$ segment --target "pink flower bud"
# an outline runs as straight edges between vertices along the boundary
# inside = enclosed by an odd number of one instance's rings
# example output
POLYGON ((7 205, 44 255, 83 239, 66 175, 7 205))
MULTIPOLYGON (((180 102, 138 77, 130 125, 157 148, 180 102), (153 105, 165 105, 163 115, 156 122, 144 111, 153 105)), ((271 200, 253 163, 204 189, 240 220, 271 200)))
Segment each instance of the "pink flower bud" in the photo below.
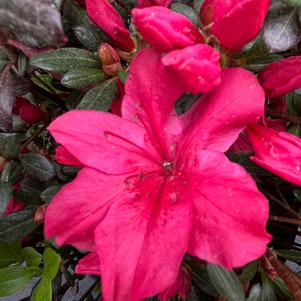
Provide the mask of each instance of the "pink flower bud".
POLYGON ((258 77, 259 81, 266 92, 266 96, 270 98, 286 94, 300 87, 301 87, 301 56, 291 56, 291 57, 284 59, 278 61, 270 64, 264 68, 261 72, 258 77))
POLYGON ((221 0, 205 0, 201 8, 200 14, 201 20, 204 26, 211 26, 211 33, 215 35, 219 41, 224 47, 235 50, 239 50, 246 44, 255 38, 262 26, 271 0, 227 0, 229 1, 221 0))
POLYGON ((162 61, 165 66, 169 66, 175 73, 179 80, 188 92, 195 94, 202 92, 207 92, 217 85, 221 82, 221 77, 220 56, 218 52, 210 46, 203 44, 199 44, 190 46, 180 50, 175 50, 170 52, 163 57, 162 61))
POLYGON ((23 120, 29 124, 33 124, 41 121, 45 119, 46 115, 40 108, 32 104, 26 99, 22 97, 17 97, 14 107, 13 113, 14 111, 14 113, 19 115, 23 120))
POLYGON ((204 38, 198 29, 188 18, 178 13, 176 13, 165 7, 159 6, 148 7, 150 8, 136 9, 138 8, 132 10, 133 18, 133 22, 139 32, 143 37, 146 42, 162 51, 167 52, 176 49, 178 49, 198 43, 204 42, 204 38))
POLYGON ((297 185, 301 185, 301 139, 300 139, 293 135, 285 132, 279 132, 273 129, 256 124, 247 127, 246 132, 256 154, 251 159, 257 164, 284 179, 297 185))
POLYGON ((129 30, 125 26, 124 22, 122 18, 116 9, 110 4, 108 0, 86 0, 87 13, 93 22, 97 25, 111 37, 118 47, 126 51, 130 51, 134 49, 135 45, 130 35, 129 30))
POLYGON ((37 224, 42 224, 44 221, 46 211, 48 204, 44 204, 46 205, 43 205, 37 208, 36 212, 35 210, 34 218, 34 222, 37 224))
POLYGON ((102 64, 107 66, 115 63, 120 62, 120 58, 116 50, 107 43, 102 43, 98 51, 100 59, 102 63, 102 64))

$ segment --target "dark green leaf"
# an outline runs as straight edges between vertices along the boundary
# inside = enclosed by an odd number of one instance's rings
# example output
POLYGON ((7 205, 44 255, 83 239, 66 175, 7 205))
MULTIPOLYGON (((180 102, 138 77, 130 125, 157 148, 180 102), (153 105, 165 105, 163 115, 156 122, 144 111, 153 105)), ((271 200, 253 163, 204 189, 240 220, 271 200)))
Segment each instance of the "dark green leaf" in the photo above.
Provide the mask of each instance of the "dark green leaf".
POLYGON ((242 274, 239 276, 240 282, 244 284, 248 282, 253 279, 253 278, 258 270, 259 265, 259 261, 255 261, 253 262, 252 262, 243 268, 242 274))
POLYGON ((245 294, 241 284, 236 274, 232 271, 227 271, 222 267, 212 264, 208 264, 207 269, 209 277, 213 285, 220 294, 229 301, 241 301, 245 300, 245 294))
POLYGON ((39 154, 31 153, 28 154, 20 155, 20 159, 25 171, 30 175, 35 178, 43 182, 43 181, 47 181, 52 179, 55 175, 55 171, 53 166, 49 160, 45 157, 39 154))
POLYGON ((39 263, 40 265, 42 259, 42 255, 33 248, 31 247, 26 247, 22 249, 21 252, 22 257, 26 260, 27 267, 34 266, 39 266, 39 263))
POLYGON ((8 243, 0 243, 0 269, 1 269, 10 265, 23 262, 23 259, 21 253, 21 249, 20 242, 12 242, 8 243))
POLYGON ((6 158, 13 158, 17 156, 18 156, 20 149, 20 144, 22 140, 23 138, 24 140, 24 135, 19 133, 0 133, 0 155, 1 155, 6 158))
POLYGON ((100 61, 96 59, 93 53, 88 51, 76 48, 62 48, 60 49, 43 52, 33 56, 31 59, 31 64, 38 68, 40 68, 49 71, 53 71, 61 73, 65 73, 72 69, 95 68, 100 67, 100 61))
POLYGON ((277 299, 273 285, 270 279, 266 276, 264 272, 262 270, 262 288, 261 292, 260 301, 273 301, 277 300, 277 299))
POLYGON ((204 1, 205 0, 193 0, 193 8, 198 15, 200 11, 200 9, 201 7, 204 1))
POLYGON ((29 0, 0 0, 0 26, 7 26, 15 32, 21 34, 29 35, 44 45, 53 46, 61 45, 65 39, 62 27, 60 14, 57 9, 53 6, 51 1, 29 0))
POLYGON ((1 183, 7 183, 14 184, 21 180, 23 176, 23 168, 21 164, 19 162, 15 161, 11 161, 8 163, 6 163, 5 167, 1 175, 1 183))
POLYGON ((75 36, 79 41, 81 43, 87 48, 93 51, 97 51, 102 41, 101 37, 95 29, 90 26, 82 25, 80 25, 73 28, 75 36))
POLYGON ((0 71, 1 73, 9 61, 6 59, 4 59, 0 58, 0 71))
POLYGON ((258 301, 260 300, 261 292, 261 288, 260 284, 255 284, 251 289, 249 293, 249 295, 247 299, 247 301, 258 301))
POLYGON ((90 68, 88 69, 76 69, 68 71, 63 77, 61 81, 61 83, 65 86, 69 88, 73 88, 78 89, 89 86, 90 85, 103 79, 105 75, 104 74, 100 69, 94 69, 90 68))
POLYGON ((290 291, 284 282, 280 277, 276 277, 273 281, 274 288, 278 296, 279 295, 281 298, 281 300, 291 300, 293 299, 292 295, 290 291))
POLYGON ((11 267, 7 267, 0 270, 0 297, 3 297, 11 295, 17 292, 26 286, 36 274, 36 271, 24 267, 18 266, 9 266, 11 267))
POLYGON ((93 110, 100 111, 108 111, 111 106, 113 100, 117 97, 118 93, 118 91, 115 79, 111 79, 106 81, 98 86, 88 91, 83 98, 77 107, 77 109, 93 110))
POLYGON ((282 52, 295 47, 299 42, 301 37, 300 34, 300 27, 298 21, 297 8, 289 9, 284 9, 280 9, 272 10, 273 11, 269 14, 264 27, 264 40, 270 52, 282 52))
POLYGON ((277 250, 276 252, 278 256, 282 257, 289 260, 293 261, 297 263, 301 263, 301 251, 295 250, 277 250))
POLYGON ((11 198, 12 194, 12 189, 10 184, 0 184, 0 216, 1 216, 7 207, 8 204, 11 198))
POLYGON ((18 57, 17 64, 18 76, 22 77, 25 74, 28 67, 28 63, 29 63, 27 56, 23 54, 20 54, 18 57))
POLYGON ((180 3, 174 3, 171 5, 171 9, 176 12, 185 16, 189 19, 197 26, 201 23, 199 21, 199 17, 198 15, 193 8, 187 5, 180 3))
POLYGON ((62 187, 62 185, 54 185, 52 186, 51 186, 42 192, 40 196, 43 202, 46 203, 50 203, 53 198, 59 191, 62 187))
MULTIPOLYGON (((10 70, 9 66, 7 66, 2 72, 0 75, 0 129, 5 130, 10 130, 12 127, 12 122, 11 118, 13 105, 15 100, 15 94, 13 80, 10 70)), ((2 1, 0 1, 0 17, 1 15, 1 5, 2 1)))
POLYGON ((6 217, 0 217, 0 242, 10 242, 15 241, 31 233, 37 226, 34 222, 33 215, 34 211, 30 209, 26 209, 21 211, 15 212, 6 217))
POLYGON ((123 69, 121 69, 118 74, 119 76, 119 78, 122 82, 123 83, 125 84, 128 78, 129 74, 128 72, 123 69))
POLYGON ((281 0, 283 3, 291 6, 300 6, 301 4, 301 0, 281 0))

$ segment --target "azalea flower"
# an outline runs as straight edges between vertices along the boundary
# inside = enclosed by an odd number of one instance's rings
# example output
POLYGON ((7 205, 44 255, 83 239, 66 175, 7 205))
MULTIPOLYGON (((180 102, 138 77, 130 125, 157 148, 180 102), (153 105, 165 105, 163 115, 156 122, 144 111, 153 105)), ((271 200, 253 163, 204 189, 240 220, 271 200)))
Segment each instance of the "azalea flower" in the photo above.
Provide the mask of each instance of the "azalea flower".
POLYGON ((117 46, 121 49, 127 51, 132 51, 135 46, 134 42, 131 37, 129 30, 125 26, 124 22, 122 18, 116 9, 110 4, 108 0, 86 0, 87 13, 91 20, 110 36, 117 46))
POLYGON ((190 46, 183 49, 171 51, 163 57, 162 61, 164 65, 170 67, 175 73, 179 80, 188 92, 195 94, 209 91, 221 82, 221 77, 220 54, 216 50, 209 46, 204 44, 195 44, 197 45, 190 46))
POLYGON ((161 52, 154 49, 144 49, 135 58, 130 68, 130 75, 126 83, 121 117, 109 113, 77 110, 69 112, 56 119, 48 128, 56 140, 84 166, 74 181, 64 186, 53 199, 46 212, 45 223, 46 238, 55 237, 57 245, 68 244, 90 252, 86 260, 77 271, 82 271, 98 258, 100 264, 95 273, 101 274, 103 299, 107 301, 137 301, 163 292, 175 283, 185 253, 228 268, 239 267, 261 256, 271 238, 265 229, 268 215, 268 202, 257 189, 255 182, 242 167, 229 161, 223 153, 228 149, 248 124, 257 122, 263 113, 264 93, 253 74, 240 68, 223 70, 221 84, 205 95, 185 114, 178 116, 174 110, 175 103, 184 91, 172 72, 161 63, 161 52))
POLYGON ((282 178, 301 187, 301 139, 291 134, 284 132, 279 132, 273 129, 262 126, 258 124, 254 125, 248 126, 246 132, 254 150, 255 154, 252 158, 253 161, 260 166, 268 170, 282 178))
POLYGON ((301 56, 291 56, 291 57, 274 62, 265 67, 260 73, 258 77, 259 81, 264 89, 268 98, 284 95, 295 90, 296 89, 301 87, 301 56))
POLYGON ((153 6, 163 6, 168 7, 170 5, 171 1, 172 0, 138 0, 137 3, 137 7, 140 8, 148 7, 153 6))
POLYGON ((210 27, 210 32, 217 37, 222 46, 235 50, 239 50, 246 44, 255 38, 259 32, 263 24, 270 4, 270 0, 205 0, 201 7, 200 14, 202 25, 210 27))
POLYGON ((132 21, 135 26, 146 42, 160 50, 166 52, 177 49, 179 49, 199 43, 204 42, 204 38, 198 29, 188 18, 165 7, 159 6, 154 6, 141 9, 136 8, 132 10, 132 21))

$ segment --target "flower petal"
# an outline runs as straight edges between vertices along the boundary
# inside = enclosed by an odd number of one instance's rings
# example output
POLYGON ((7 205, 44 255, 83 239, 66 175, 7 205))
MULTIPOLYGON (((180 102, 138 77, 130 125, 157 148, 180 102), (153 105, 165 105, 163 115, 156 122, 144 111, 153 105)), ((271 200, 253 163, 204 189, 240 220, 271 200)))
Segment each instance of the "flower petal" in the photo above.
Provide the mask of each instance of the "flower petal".
POLYGON ((99 258, 96 252, 92 252, 81 259, 77 265, 76 268, 75 272, 78 274, 92 275, 96 275, 100 276, 101 274, 101 270, 99 258))
POLYGON ((185 149, 193 145, 222 152, 226 151, 231 146, 248 124, 253 123, 257 123, 264 111, 264 104, 265 98, 263 89, 260 86, 256 78, 252 73, 241 68, 233 68, 229 69, 224 69, 222 73, 222 83, 206 94, 185 114, 180 117, 187 128, 183 135, 184 139, 182 146, 185 149))
POLYGON ((131 51, 135 46, 133 41, 127 28, 126 28, 123 20, 116 9, 112 6, 108 0, 86 0, 87 12, 92 21, 96 24, 111 37, 118 47, 126 51, 131 51))
POLYGON ((193 157, 187 162, 188 178, 189 186, 191 189, 191 197, 193 201, 193 208, 194 216, 190 242, 188 252, 192 255, 209 262, 221 265, 229 269, 242 266, 249 262, 262 256, 271 237, 265 230, 269 210, 267 201, 263 195, 259 192, 254 181, 246 172, 242 167, 229 161, 224 155, 213 151, 204 150, 198 152, 198 157, 193 157))
POLYGON ((83 164, 74 157, 65 147, 61 146, 60 146, 56 148, 56 161, 60 163, 61 164, 68 165, 76 167, 83 167, 83 164))
POLYGON ((147 134, 143 128, 134 123, 109 113, 90 111, 81 111, 73 110, 57 118, 48 128, 58 143, 62 144, 68 152, 84 165, 109 174, 120 174, 135 171, 142 167, 145 172, 148 168, 153 169, 153 162, 157 160, 157 154, 151 145, 147 134))
POLYGON ((174 283, 178 274, 182 259, 186 251, 191 225, 191 207, 190 200, 178 198, 176 194, 181 183, 163 182, 161 178, 156 177, 144 183, 140 188, 141 196, 135 201, 128 199, 124 199, 112 205, 105 218, 97 228, 95 232, 96 249, 100 257, 102 272, 102 284, 104 301, 138 301, 164 291, 174 283))
POLYGON ((184 92, 184 90, 175 77, 172 71, 167 68, 162 64, 161 57, 161 52, 151 49, 144 49, 137 55, 130 68, 130 75, 126 83, 125 88, 126 94, 122 104, 122 114, 124 118, 137 122, 146 128, 150 135, 152 142, 161 154, 162 157, 170 152, 169 148, 171 137, 168 135, 175 136, 180 134, 182 128, 178 128, 174 125, 168 129, 168 124, 175 114, 174 107, 175 102, 184 92))
POLYGON ((94 245, 93 234, 96 226, 104 217, 110 205, 118 199, 123 197, 124 191, 127 187, 125 176, 112 176, 101 173, 94 169, 88 168, 83 168, 74 181, 64 186, 56 195, 46 210, 45 223, 45 235, 49 238, 55 236, 57 245, 69 244, 81 249, 88 250, 94 250, 94 245))

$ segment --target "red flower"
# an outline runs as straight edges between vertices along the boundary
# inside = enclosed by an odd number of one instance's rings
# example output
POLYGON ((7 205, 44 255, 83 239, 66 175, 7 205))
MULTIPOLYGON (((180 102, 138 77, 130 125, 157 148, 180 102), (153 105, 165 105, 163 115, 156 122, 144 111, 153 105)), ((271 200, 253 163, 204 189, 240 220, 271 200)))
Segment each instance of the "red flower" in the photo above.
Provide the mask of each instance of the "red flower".
POLYGON ((170 5, 171 1, 172 0, 138 0, 137 3, 137 7, 140 8, 148 7, 153 6, 163 6, 168 7, 170 5))
POLYGON ((297 185, 301 186, 301 139, 300 139, 293 135, 285 132, 279 132, 273 129, 256 124, 248 127, 246 131, 249 139, 255 152, 255 156, 251 158, 255 163, 284 179, 297 185))
POLYGON ((132 13, 133 17, 132 21, 146 42, 162 51, 167 52, 176 49, 178 49, 198 43, 204 42, 203 36, 195 26, 188 18, 165 7, 159 6, 148 7, 150 8, 137 9, 133 9, 132 13))
POLYGON ((56 140, 84 165, 75 180, 59 191, 47 209, 45 220, 45 233, 47 237, 56 236, 57 245, 70 244, 98 255, 100 263, 103 297, 107 301, 137 301, 163 292, 175 283, 183 257, 186 252, 201 259, 231 268, 241 266, 263 254, 271 237, 266 232, 265 227, 268 215, 268 202, 258 190, 254 181, 241 166, 229 161, 223 152, 227 150, 249 123, 256 123, 263 113, 264 93, 253 74, 240 68, 223 70, 221 84, 201 98, 186 114, 179 116, 174 113, 174 103, 184 92, 171 71, 161 63, 161 52, 147 48, 137 55, 130 68, 130 74, 125 87, 126 93, 122 105, 122 117, 103 112, 85 111, 71 111, 56 119, 48 128, 56 140))
POLYGON ((270 98, 283 95, 301 87, 301 56, 291 56, 291 57, 284 59, 278 61, 270 64, 263 69, 259 75, 258 78, 260 82, 266 93, 266 96, 270 98))
POLYGON ((126 51, 130 51, 134 49, 135 45, 130 35, 130 33, 126 27, 123 20, 115 8, 110 4, 108 0, 86 0, 87 12, 92 21, 96 24, 111 37, 118 47, 126 51))
POLYGON ((33 124, 41 121, 45 119, 46 118, 46 114, 38 107, 29 102, 28 100, 22 97, 17 97, 14 105, 14 109, 13 111, 14 113, 19 115, 23 120, 29 124, 33 124))
POLYGON ((215 35, 219 41, 224 47, 235 50, 239 50, 246 44, 255 38, 259 32, 261 28, 268 10, 270 2, 270 0, 205 0, 201 8, 200 13, 201 20, 204 26, 210 25, 211 33, 215 35))
POLYGON ((179 80, 183 85, 186 90, 194 94, 197 94, 201 92, 207 92, 217 85, 221 82, 221 77, 220 56, 218 52, 208 45, 202 44, 195 44, 197 45, 190 46, 180 50, 175 50, 170 52, 163 57, 162 61, 165 66, 169 66, 175 73, 179 80))

